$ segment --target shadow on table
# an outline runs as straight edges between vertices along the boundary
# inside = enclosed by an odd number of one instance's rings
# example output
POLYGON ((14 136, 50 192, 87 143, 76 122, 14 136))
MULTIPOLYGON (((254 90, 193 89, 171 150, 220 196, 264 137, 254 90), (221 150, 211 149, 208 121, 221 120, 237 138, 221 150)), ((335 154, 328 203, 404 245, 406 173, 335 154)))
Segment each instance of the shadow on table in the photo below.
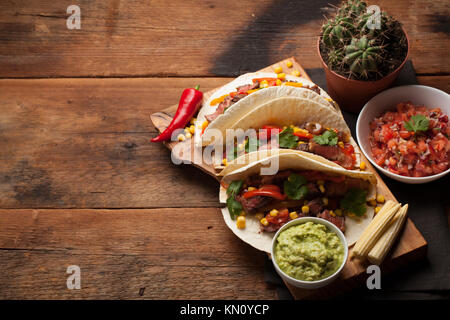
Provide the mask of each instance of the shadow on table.
MULTIPOLYGON (((254 19, 246 26, 242 28, 244 31, 236 35, 236 39, 226 51, 214 59, 215 64, 210 71, 213 74, 220 76, 234 76, 253 70, 258 70, 272 64, 271 58, 267 53, 271 52, 276 44, 286 40, 287 35, 293 27, 306 24, 317 19, 324 19, 327 9, 332 9, 331 5, 336 5, 340 2, 337 0, 327 0, 305 1, 301 2, 286 0, 274 1, 271 5, 266 8, 264 12, 254 19), (235 71, 230 73, 230 69, 235 71)), ((295 53, 295 47, 286 46, 280 50, 282 57, 280 59, 284 58, 295 53)), ((320 30, 316 30, 318 35, 320 30)))

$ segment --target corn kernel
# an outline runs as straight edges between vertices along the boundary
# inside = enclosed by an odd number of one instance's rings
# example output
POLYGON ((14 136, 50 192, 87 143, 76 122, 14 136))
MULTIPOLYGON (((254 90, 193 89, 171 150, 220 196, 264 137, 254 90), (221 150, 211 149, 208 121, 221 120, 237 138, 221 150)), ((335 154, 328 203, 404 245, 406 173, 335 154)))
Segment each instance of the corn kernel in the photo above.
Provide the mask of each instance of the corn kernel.
POLYGON ((334 210, 330 210, 329 213, 331 216, 336 217, 336 214, 332 211, 334 210))
POLYGON ((308 214, 310 209, 309 206, 305 205, 303 206, 302 207, 302 213, 307 214, 308 214))
POLYGON ((185 133, 189 133, 190 131, 189 127, 186 127, 184 130, 185 133))
POLYGON ((279 86, 282 84, 282 81, 279 79, 276 80, 276 85, 279 86))
POLYGON ((324 180, 317 180, 317 183, 320 187, 320 185, 324 185, 324 180))
POLYGON ((277 78, 282 80, 285 79, 286 75, 285 73, 278 73, 277 76, 277 78))
POLYGON ((190 139, 192 136, 190 132, 189 132, 185 134, 185 137, 188 139, 190 139))
POLYGON ((222 164, 225 166, 227 166, 227 160, 225 157, 222 161, 222 164))
POLYGON ((195 133, 195 125, 191 125, 189 128, 190 133, 193 134, 195 133))
POLYGON ((260 220, 264 218, 264 214, 262 213, 256 213, 255 216, 256 219, 260 220))
POLYGON ((383 195, 377 195, 376 200, 378 203, 384 203, 385 201, 385 199, 383 195))
POLYGON ((202 124, 202 130, 204 130, 209 124, 209 123, 206 119, 202 124))
POLYGON ((250 187, 246 190, 249 191, 253 191, 257 189, 254 187, 250 187))
POLYGON ((267 226, 269 224, 266 218, 262 218, 260 221, 261 224, 265 226, 267 226))
POLYGON ((319 190, 322 192, 320 193, 325 193, 325 188, 323 184, 321 185, 319 185, 319 190))
POLYGON ((335 212, 336 215, 341 216, 342 216, 342 210, 340 209, 336 209, 335 212))
POLYGON ((291 74, 294 76, 299 77, 300 75, 300 71, 296 70, 294 70, 291 74))
POLYGON ((186 137, 182 134, 180 134, 177 136, 177 140, 180 141, 185 141, 186 137))
POLYGON ((374 211, 376 212, 374 213, 378 213, 381 209, 381 207, 376 207, 374 211))
POLYGON ((239 216, 237 219, 236 226, 237 224, 237 228, 242 229, 244 229, 246 224, 246 220, 244 216, 239 216))
POLYGON ((270 215, 273 217, 276 217, 278 214, 278 210, 274 209, 270 211, 270 215))
POLYGON ((366 168, 366 163, 363 161, 361 161, 360 165, 360 169, 363 170, 367 169, 366 168))
POLYGON ((290 68, 293 66, 293 62, 291 61, 287 61, 286 64, 287 67, 290 68))
POLYGON ((197 119, 194 117, 195 118, 191 118, 190 123, 191 125, 195 125, 195 123, 197 119))
POLYGON ((283 130, 287 129, 287 126, 283 126, 282 130, 283 128, 283 130))
POLYGON ((341 141, 339 141, 338 144, 341 148, 344 148, 344 143, 341 141))
POLYGON ((373 207, 375 207, 377 204, 376 200, 372 199, 373 200, 369 200, 369 205, 373 207))
POLYGON ((299 142, 298 140, 298 145, 305 144, 306 142, 300 140, 299 142))
POLYGON ((274 68, 274 72, 278 74, 282 73, 282 71, 283 71, 281 66, 278 66, 274 68))
POLYGON ((355 217, 355 214, 351 212, 347 213, 347 215, 351 217, 355 217))
POLYGON ((289 213, 289 217, 293 220, 297 218, 298 216, 297 212, 294 211, 289 213))
POLYGON ((323 197, 325 198, 322 198, 323 203, 326 207, 327 206, 329 202, 328 199, 329 198, 323 197))

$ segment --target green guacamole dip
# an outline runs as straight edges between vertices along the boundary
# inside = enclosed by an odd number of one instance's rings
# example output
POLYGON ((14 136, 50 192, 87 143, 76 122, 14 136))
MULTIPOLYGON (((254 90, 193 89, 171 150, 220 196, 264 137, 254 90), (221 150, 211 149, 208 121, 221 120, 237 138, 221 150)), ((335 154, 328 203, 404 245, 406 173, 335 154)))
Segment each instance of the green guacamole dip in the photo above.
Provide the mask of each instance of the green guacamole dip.
POLYGON ((314 281, 326 278, 336 272, 343 262, 344 250, 343 245, 338 236, 324 225, 312 222, 307 222, 299 225, 292 226, 281 232, 277 238, 275 249, 275 260, 280 269, 288 275, 299 280, 310 281, 314 281))

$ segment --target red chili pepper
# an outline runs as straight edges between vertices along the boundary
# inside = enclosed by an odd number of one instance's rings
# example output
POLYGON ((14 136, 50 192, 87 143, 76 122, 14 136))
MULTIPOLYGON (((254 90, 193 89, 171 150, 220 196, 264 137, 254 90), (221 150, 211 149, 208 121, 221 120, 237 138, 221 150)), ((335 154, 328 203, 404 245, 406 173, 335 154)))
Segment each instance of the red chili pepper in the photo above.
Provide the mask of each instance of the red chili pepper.
POLYGON ((273 198, 279 200, 285 200, 286 196, 282 194, 278 186, 274 185, 267 185, 265 186, 264 186, 259 189, 251 191, 248 191, 243 194, 243 197, 246 199, 256 196, 264 196, 273 198))
POLYGON ((158 136, 152 139, 151 138, 151 142, 158 142, 165 141, 170 139, 172 134, 176 129, 183 128, 190 120, 199 108, 203 97, 203 93, 197 89, 200 87, 198 85, 194 88, 185 89, 181 95, 177 110, 174 117, 168 127, 158 136))

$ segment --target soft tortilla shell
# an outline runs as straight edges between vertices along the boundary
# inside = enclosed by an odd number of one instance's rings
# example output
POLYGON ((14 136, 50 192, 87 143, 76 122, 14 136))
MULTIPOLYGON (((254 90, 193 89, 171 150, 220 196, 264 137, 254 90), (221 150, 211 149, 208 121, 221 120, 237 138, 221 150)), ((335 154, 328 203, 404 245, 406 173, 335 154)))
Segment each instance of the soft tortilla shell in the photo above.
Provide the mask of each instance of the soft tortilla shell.
MULTIPOLYGON (((371 172, 365 172, 346 170, 339 167, 334 167, 317 161, 299 153, 291 153, 287 152, 279 155, 279 170, 291 169, 296 170, 315 170, 333 174, 341 174, 349 177, 362 179, 370 182, 371 188, 368 199, 376 192, 376 178, 371 172)), ((238 229, 235 221, 231 219, 228 209, 225 206, 222 210, 224 220, 228 227, 240 238, 245 242, 259 250, 270 253, 274 233, 261 232, 259 222, 252 214, 246 217, 246 229, 238 229)), ((368 226, 374 215, 374 207, 369 207, 364 217, 360 218, 354 218, 346 217, 345 224, 346 229, 345 234, 349 246, 353 245, 357 240, 364 229, 368 226)), ((259 173, 260 168, 266 166, 262 163, 277 156, 272 156, 267 158, 240 168, 224 176, 222 182, 229 183, 234 180, 243 179, 248 176, 259 173)), ((227 196, 225 189, 221 186, 219 194, 220 202, 225 204, 227 196)))
MULTIPOLYGON (((307 98, 318 102, 334 111, 338 111, 331 102, 325 99, 331 100, 328 94, 321 88, 320 95, 313 91, 308 89, 288 86, 278 86, 276 87, 271 87, 255 92, 239 101, 229 108, 226 113, 222 114, 209 124, 205 131, 211 128, 227 128, 239 118, 259 105, 274 99, 284 96, 293 96, 307 98)), ((209 143, 203 140, 200 135, 201 131, 201 126, 205 120, 205 116, 214 112, 218 105, 211 106, 210 103, 212 100, 234 91, 240 86, 251 83, 253 78, 276 77, 275 73, 263 72, 265 73, 250 73, 242 75, 231 82, 220 88, 204 103, 197 117, 195 139, 196 145, 205 145, 209 143)), ((286 79, 303 83, 305 85, 312 86, 316 84, 304 78, 287 75, 286 79)))
MULTIPOLYGON (((304 98, 292 97, 281 97, 267 102, 254 108, 244 115, 225 126, 217 126, 213 123, 211 126, 222 133, 224 138, 227 129, 243 129, 244 131, 251 128, 261 128, 265 125, 270 124, 281 126, 287 126, 294 123, 315 122, 321 123, 325 127, 335 128, 351 136, 350 131, 344 119, 336 112, 330 110, 330 108, 324 106, 316 101, 304 98)), ((205 144, 211 143, 212 137, 208 137, 208 131, 205 130, 203 140, 205 144)))

